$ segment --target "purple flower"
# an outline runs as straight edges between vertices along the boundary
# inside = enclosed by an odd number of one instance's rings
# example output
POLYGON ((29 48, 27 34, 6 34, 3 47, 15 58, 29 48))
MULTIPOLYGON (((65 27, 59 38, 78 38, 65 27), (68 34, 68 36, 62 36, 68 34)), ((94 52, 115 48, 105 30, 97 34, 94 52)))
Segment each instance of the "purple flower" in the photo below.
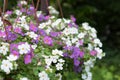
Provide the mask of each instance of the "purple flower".
POLYGON ((13 55, 18 57, 18 59, 20 55, 18 51, 14 50, 13 50, 11 54, 13 54, 13 55))
POLYGON ((68 53, 63 53, 64 58, 65 57, 69 57, 68 53))
POLYGON ((74 47, 72 55, 69 57, 76 59, 80 57, 81 59, 84 55, 84 52, 80 51, 81 50, 77 47, 74 47))
POLYGON ((93 56, 94 56, 98 53, 97 52, 96 50, 92 50, 91 52, 90 50, 90 55, 93 56))
POLYGON ((15 32, 22 35, 23 37, 24 33, 23 34, 22 29, 19 27, 15 27, 17 28, 14 28, 14 32, 15 32))
POLYGON ((71 14, 71 19, 74 23, 76 20, 76 18, 72 15, 71 14))
POLYGON ((79 66, 74 66, 74 71, 77 73, 81 72, 82 70, 83 69, 79 66))
POLYGON ((38 19, 40 21, 44 21, 45 20, 45 16, 42 14, 41 14, 38 19))
POLYGON ((19 11, 24 12, 26 12, 26 10, 27 9, 23 8, 19 11))
POLYGON ((6 34, 5 40, 13 41, 17 39, 17 34, 15 34, 9 31, 7 31, 7 36, 6 34))
POLYGON ((30 26, 30 30, 36 32, 37 32, 38 29, 31 21, 30 26))
POLYGON ((75 66, 79 66, 80 62, 78 59, 74 59, 74 64, 75 66))
POLYGON ((0 37, 6 37, 6 35, 5 31, 1 31, 0 29, 0 37))
POLYGON ((55 37, 57 37, 59 34, 59 32, 50 32, 50 36, 55 37))
POLYGON ((40 35, 45 36, 47 35, 45 31, 42 29, 40 29, 39 32, 40 35))
POLYGON ((32 60, 31 57, 32 59, 31 55, 27 54, 24 56, 24 63, 27 64, 31 63, 32 60))
POLYGON ((6 13, 6 14, 11 15, 12 13, 13 12, 8 10, 6 13))
POLYGON ((64 48, 63 46, 64 50, 73 50, 73 46, 64 46, 64 48))
POLYGON ((79 40, 80 47, 81 46, 83 46, 83 40, 79 40))
POLYGON ((47 36, 45 36, 43 40, 45 44, 52 45, 53 43, 53 41, 51 37, 47 36))

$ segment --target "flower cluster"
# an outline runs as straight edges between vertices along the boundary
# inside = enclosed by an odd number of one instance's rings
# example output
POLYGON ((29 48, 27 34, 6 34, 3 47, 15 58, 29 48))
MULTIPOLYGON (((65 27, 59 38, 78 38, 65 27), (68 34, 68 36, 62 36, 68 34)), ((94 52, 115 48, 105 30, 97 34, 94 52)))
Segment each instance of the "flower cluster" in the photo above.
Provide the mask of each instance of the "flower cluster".
POLYGON ((28 6, 26 1, 20 1, 18 4, 18 8, 17 8, 13 11, 8 11, 3 15, 5 16, 0 17, 0 71, 3 76, 1 77, 6 77, 6 75, 15 80, 67 80, 67 73, 72 72, 75 74, 81 73, 81 75, 77 75, 77 79, 90 80, 92 80, 92 74, 90 71, 97 58, 100 59, 105 55, 101 48, 102 47, 102 43, 100 41, 97 37, 97 31, 93 28, 86 22, 82 23, 82 25, 77 25, 74 16, 71 16, 70 19, 60 18, 57 17, 59 13, 60 12, 56 11, 52 6, 48 7, 50 15, 45 15, 40 11, 36 11, 36 9, 31 5, 28 6), (3 20, 6 18, 7 22, 3 20))

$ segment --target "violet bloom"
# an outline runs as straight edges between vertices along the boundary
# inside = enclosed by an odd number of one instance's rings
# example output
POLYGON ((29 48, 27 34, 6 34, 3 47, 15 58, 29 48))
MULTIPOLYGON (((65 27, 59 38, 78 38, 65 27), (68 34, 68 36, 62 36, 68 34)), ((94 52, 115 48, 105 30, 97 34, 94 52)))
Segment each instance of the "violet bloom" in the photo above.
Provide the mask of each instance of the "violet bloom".
POLYGON ((68 50, 72 51, 73 50, 73 46, 64 46, 64 48, 63 46, 64 50, 68 50))
POLYGON ((37 32, 38 28, 31 22, 29 26, 30 26, 30 30, 36 32, 37 32))
POLYGON ((81 50, 77 47, 74 47, 73 54, 72 52, 71 58, 72 58, 76 59, 80 57, 81 58, 83 58, 84 54, 84 52, 80 51, 81 50))
POLYGON ((80 47, 81 46, 83 46, 83 40, 79 40, 80 47))
POLYGON ((74 59, 74 64, 75 66, 79 66, 80 62, 78 59, 74 59))
POLYGON ((91 52, 90 50, 90 55, 93 56, 94 56, 98 53, 97 52, 96 50, 92 50, 91 52))
POLYGON ((83 69, 79 66, 74 66, 74 71, 77 73, 81 72, 82 70, 83 69))
POLYGON ((69 57, 68 53, 63 53, 64 58, 65 57, 69 57))
POLYGON ((7 36, 6 34, 5 40, 13 41, 16 40, 18 36, 16 35, 18 34, 15 34, 9 31, 7 31, 7 36))
POLYGON ((18 57, 18 59, 20 55, 18 51, 14 50, 13 50, 11 54, 18 57))
POLYGON ((14 27, 14 32, 18 33, 19 34, 24 35, 24 33, 23 33, 21 28, 20 27, 16 27, 15 29, 14 27))
POLYGON ((45 36, 43 40, 45 44, 52 45, 53 43, 53 41, 51 37, 47 36, 45 36))
POLYGON ((10 44, 10 53, 13 53, 13 51, 17 51, 18 47, 17 49, 18 45, 19 44, 10 44))
POLYGON ((59 32, 50 32, 50 36, 55 37, 57 37, 59 34, 59 32))
POLYGON ((42 13, 38 18, 39 21, 44 21, 45 19, 45 17, 42 13))
POLYGON ((31 57, 32 59, 31 55, 27 54, 24 56, 24 63, 27 64, 31 63, 32 60, 31 57))
POLYGON ((6 37, 6 35, 5 31, 1 31, 0 29, 0 37, 4 37, 2 38, 6 37))
POLYGON ((42 29, 41 29, 38 31, 40 35, 45 36, 47 35, 45 31, 42 29))
POLYGON ((6 14, 11 15, 12 13, 13 12, 8 10, 6 13, 6 14))
POLYGON ((19 11, 24 12, 26 12, 26 10, 27 9, 23 8, 19 11))
POLYGON ((71 20, 74 22, 76 22, 76 18, 72 15, 71 16, 71 20))

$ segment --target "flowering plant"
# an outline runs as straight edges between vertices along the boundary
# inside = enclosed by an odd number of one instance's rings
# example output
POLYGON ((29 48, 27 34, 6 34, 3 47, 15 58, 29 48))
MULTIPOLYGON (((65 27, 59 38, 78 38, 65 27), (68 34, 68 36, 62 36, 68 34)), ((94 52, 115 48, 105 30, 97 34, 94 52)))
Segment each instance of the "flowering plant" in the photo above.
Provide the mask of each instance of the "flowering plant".
POLYGON ((18 8, 13 11, 7 11, 2 18, 1 16, 0 19, 0 76, 6 79, 7 80, 56 80, 90 80, 92 79, 92 75, 90 71, 90 70, 93 66, 96 59, 97 58, 101 59, 105 54, 103 52, 101 48, 102 44, 96 35, 97 31, 93 28, 86 22, 81 25, 77 25, 75 22, 76 20, 72 15, 70 19, 60 18, 57 17, 59 13, 59 12, 54 9, 53 7, 49 6, 49 11, 50 15, 45 15, 40 11, 36 11, 34 7, 30 5, 28 6, 26 2, 22 1, 18 4, 18 8))

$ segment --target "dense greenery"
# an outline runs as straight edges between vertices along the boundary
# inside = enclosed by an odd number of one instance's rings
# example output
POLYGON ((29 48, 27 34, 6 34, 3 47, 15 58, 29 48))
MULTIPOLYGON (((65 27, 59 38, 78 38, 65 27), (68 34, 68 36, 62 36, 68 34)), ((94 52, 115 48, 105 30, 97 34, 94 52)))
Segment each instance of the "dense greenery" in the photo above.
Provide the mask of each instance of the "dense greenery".
MULTIPOLYGON (((107 80, 120 80, 120 62, 119 60, 120 56, 119 52, 120 46, 120 31, 119 33, 120 27, 120 8, 119 3, 120 5, 120 0, 86 0, 60 0, 61 2, 62 7, 64 16, 67 17, 69 17, 69 15, 74 15, 77 19, 77 23, 86 22, 88 22, 97 29, 98 33, 98 37, 101 38, 102 41, 104 45, 104 51, 106 52, 106 56, 102 61, 98 61, 96 64, 95 68, 93 70, 94 74, 93 76, 94 80, 102 80, 100 79, 107 80)), ((9 2, 8 9, 10 9, 15 5, 17 0, 10 0, 9 2)), ((57 8, 59 9, 57 2, 55 0, 51 0, 51 5, 53 5, 57 8)), ((0 5, 1 7, 2 5, 2 0, 1 0, 0 5)))

